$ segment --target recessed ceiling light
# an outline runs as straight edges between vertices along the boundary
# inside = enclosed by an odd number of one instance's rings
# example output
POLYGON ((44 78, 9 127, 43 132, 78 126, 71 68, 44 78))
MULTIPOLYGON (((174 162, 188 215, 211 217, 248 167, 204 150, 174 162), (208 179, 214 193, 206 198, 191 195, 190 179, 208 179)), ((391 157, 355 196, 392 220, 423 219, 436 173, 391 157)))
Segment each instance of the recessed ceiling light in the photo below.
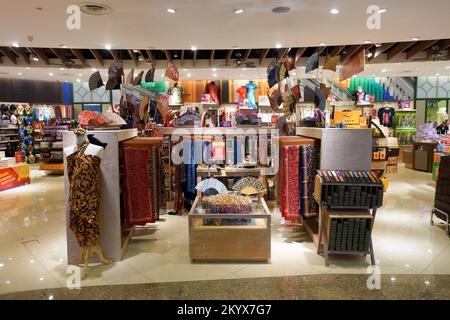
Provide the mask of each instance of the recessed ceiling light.
POLYGON ((243 68, 243 71, 246 71, 247 69, 248 68, 243 68))
POLYGON ((53 294, 52 296, 51 294, 48 299, 51 300, 55 299, 54 298, 53 294))
POLYGON ((235 14, 240 14, 244 12, 244 10, 242 9, 237 9, 233 11, 235 14))
POLYGON ((60 45, 61 48, 68 48, 68 46, 66 45, 60 45))
POLYGON ((440 76, 440 73, 436 73, 435 76, 440 76))
POLYGON ((18 72, 17 75, 22 76, 24 74, 22 72, 18 72))
POLYGON ((329 10, 330 13, 334 15, 335 15, 339 14, 339 10, 335 8, 333 8, 329 10))
POLYGON ((414 41, 418 41, 421 39, 418 37, 413 37, 412 40, 414 41))
POLYGON ((396 278, 395 277, 391 277, 390 279, 392 282, 396 281, 396 278))
POLYGON ((276 47, 278 49, 282 48, 282 45, 280 44, 276 44, 275 48, 276 47))
POLYGON ((365 40, 364 43, 365 44, 370 44, 373 42, 369 40, 365 40))
POLYGON ((18 48, 20 46, 18 42, 14 42, 13 41, 12 46, 18 48))
POLYGON ((215 72, 217 71, 217 68, 212 68, 212 71, 215 72))
POLYGON ((387 69, 382 69, 381 72, 384 73, 388 71, 387 69))
POLYGON ((3 263, 0 263, 0 268, 5 266, 4 265, 3 263))
POLYGON ((450 66, 446 66, 446 69, 450 69, 450 66))
POLYGON ((322 42, 318 45, 322 46, 326 46, 326 43, 324 42, 322 42))
POLYGON ((382 8, 380 9, 379 9, 378 13, 386 13, 387 11, 387 9, 386 8, 382 8))
POLYGON ((217 77, 218 76, 215 72, 213 75, 213 77, 217 77))
POLYGON ((427 285, 430 285, 430 281, 425 281, 423 282, 427 285))
POLYGON ((79 73, 78 75, 79 77, 83 76, 83 74, 79 73))
POLYGON ((92 68, 91 71, 96 72, 97 70, 97 68, 92 68))
POLYGON ((190 79, 191 75, 190 72, 189 74, 188 72, 187 77, 189 77, 190 79))
POLYGON ((135 53, 139 53, 139 50, 134 49, 133 52, 135 53))
POLYGON ((78 79, 76 80, 78 84, 79 83, 81 82, 81 79, 78 79))
POLYGON ((32 259, 33 260, 28 261, 32 264, 36 261, 32 259))
POLYGON ((32 57, 32 60, 37 62, 40 60, 36 57, 32 57))
POLYGON ((144 61, 144 57, 141 56, 137 59, 140 61, 144 61))
POLYGON ((5 281, 6 284, 10 284, 12 282, 8 280, 5 281))
POLYGON ((168 8, 167 11, 168 12, 174 14, 172 13, 176 13, 176 9, 172 8, 168 8))
POLYGON ((196 51, 197 49, 197 47, 196 46, 192 46, 191 49, 192 51, 196 51))
MULTIPOLYGON (((51 77, 53 77, 53 73, 51 71, 48 75, 51 77)), ((29 261, 32 263, 34 262, 29 261)))
POLYGON ((278 6, 280 7, 276 7, 272 9, 272 12, 277 13, 286 13, 290 11, 291 9, 290 7, 284 6, 278 6))
POLYGON ((44 277, 40 277, 39 280, 39 281, 43 281, 45 278, 44 277))
POLYGON ((105 44, 105 49, 107 50, 111 50, 112 47, 111 44, 105 44))
POLYGON ((376 47, 380 47, 383 45, 380 43, 376 43, 375 45, 376 47))
POLYGON ((369 58, 371 58, 373 55, 372 51, 371 53, 370 51, 366 56, 369 58))

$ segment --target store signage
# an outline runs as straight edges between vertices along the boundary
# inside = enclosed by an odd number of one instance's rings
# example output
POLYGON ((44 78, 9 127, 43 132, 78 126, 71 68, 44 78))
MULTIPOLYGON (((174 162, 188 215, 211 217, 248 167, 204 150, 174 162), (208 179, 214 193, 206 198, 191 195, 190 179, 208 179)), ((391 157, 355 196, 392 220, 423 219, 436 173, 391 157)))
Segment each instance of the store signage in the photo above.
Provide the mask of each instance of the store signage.
POLYGON ((347 62, 341 65, 340 73, 340 77, 341 81, 343 81, 350 78, 354 75, 358 74, 364 71, 365 69, 365 49, 364 49, 349 58, 347 62))
POLYGON ((29 169, 29 165, 23 164, 24 165, 19 165, 11 167, 4 168, 0 168, 0 191, 20 186, 31 183, 30 182, 29 169))

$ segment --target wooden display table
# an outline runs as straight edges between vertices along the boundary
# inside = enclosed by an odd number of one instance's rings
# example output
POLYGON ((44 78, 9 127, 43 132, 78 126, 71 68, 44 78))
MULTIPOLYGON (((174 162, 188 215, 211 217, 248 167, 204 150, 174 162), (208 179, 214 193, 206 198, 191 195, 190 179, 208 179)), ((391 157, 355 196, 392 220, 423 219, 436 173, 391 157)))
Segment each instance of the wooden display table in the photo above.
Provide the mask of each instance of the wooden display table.
POLYGON ((189 214, 189 250, 190 258, 195 261, 201 260, 206 261, 268 261, 271 257, 271 217, 270 212, 263 198, 256 198, 253 202, 253 212, 250 214, 208 214, 201 207, 201 196, 197 196, 189 214))

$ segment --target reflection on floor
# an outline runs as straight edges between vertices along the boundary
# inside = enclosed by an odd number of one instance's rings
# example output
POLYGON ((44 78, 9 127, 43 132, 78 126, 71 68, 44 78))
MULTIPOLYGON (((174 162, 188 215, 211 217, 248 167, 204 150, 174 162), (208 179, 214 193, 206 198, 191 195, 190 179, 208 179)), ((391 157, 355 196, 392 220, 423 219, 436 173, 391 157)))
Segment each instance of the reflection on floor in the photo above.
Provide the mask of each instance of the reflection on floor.
POLYGON ((385 299, 394 300, 427 300, 450 299, 450 276, 446 275, 433 276, 419 275, 382 276, 378 289, 369 290, 366 285, 367 281, 367 275, 327 275, 290 276, 258 278, 217 280, 137 284, 88 287, 77 290, 72 290, 65 288, 36 290, 31 292, 23 292, 0 295, 0 299, 5 300, 27 299, 40 300, 65 300, 69 299, 92 300, 122 300, 126 299, 145 300, 226 300, 230 299, 239 300, 302 300, 329 299, 338 300, 342 299, 349 300, 385 299))
MULTIPOLYGON (((323 274, 361 274, 365 276, 369 262, 369 258, 331 257, 329 267, 324 267, 324 259, 316 253, 316 248, 305 235, 289 227, 282 227, 279 223, 279 213, 275 210, 273 219, 272 260, 268 263, 191 263, 188 254, 188 233, 187 216, 163 216, 152 230, 143 230, 131 240, 123 261, 107 266, 102 265, 91 268, 89 277, 82 282, 82 286, 96 286, 120 284, 249 278, 323 274)), ((59 176, 46 176, 41 172, 32 170, 32 184, 21 188, 0 192, 0 293, 62 287, 66 287, 67 275, 63 178, 59 176)), ((424 275, 441 274, 450 274, 450 241, 441 226, 429 226, 430 212, 433 201, 434 189, 430 174, 413 171, 400 166, 398 174, 392 176, 390 187, 385 198, 384 207, 378 211, 374 232, 374 248, 378 266, 383 275, 420 274, 424 275)))

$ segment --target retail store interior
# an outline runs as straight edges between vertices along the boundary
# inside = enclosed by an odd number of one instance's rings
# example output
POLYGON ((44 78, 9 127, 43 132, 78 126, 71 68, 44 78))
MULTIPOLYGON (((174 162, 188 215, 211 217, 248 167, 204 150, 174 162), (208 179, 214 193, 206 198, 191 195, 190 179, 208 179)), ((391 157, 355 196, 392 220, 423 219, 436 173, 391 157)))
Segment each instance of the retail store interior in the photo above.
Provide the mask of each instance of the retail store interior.
MULTIPOLYGON (((9 30, 0 34, 0 298, 76 298, 77 289, 104 288, 105 292, 124 285, 187 283, 220 280, 213 290, 239 279, 269 281, 296 276, 311 277, 311 283, 341 275, 350 283, 363 276, 381 274, 384 280, 382 290, 387 298, 406 276, 416 277, 410 290, 433 292, 450 272, 450 136, 448 118, 450 103, 450 1, 438 0, 433 7, 421 1, 350 1, 226 1, 211 5, 209 1, 111 1, 71 6, 73 1, 38 1, 4 4, 0 20, 9 30)), ((343 295, 352 293, 350 284, 343 295)))

